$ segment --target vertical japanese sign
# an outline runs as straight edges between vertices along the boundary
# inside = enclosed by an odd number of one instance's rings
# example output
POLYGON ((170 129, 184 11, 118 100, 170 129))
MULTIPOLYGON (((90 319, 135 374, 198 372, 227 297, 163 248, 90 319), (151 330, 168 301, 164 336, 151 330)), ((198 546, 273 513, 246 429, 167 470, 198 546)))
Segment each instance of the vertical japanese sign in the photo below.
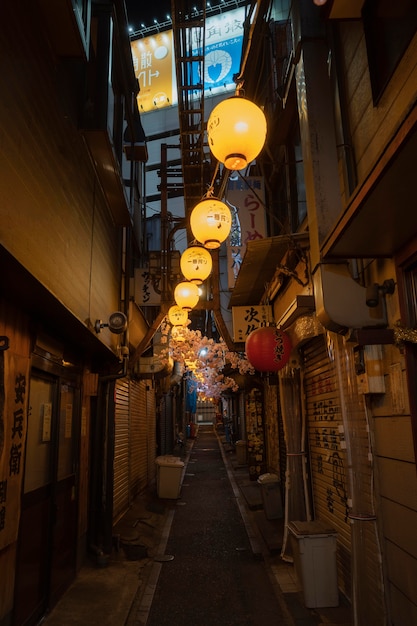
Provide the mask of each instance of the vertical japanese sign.
POLYGON ((234 342, 244 342, 249 334, 254 330, 261 327, 266 326, 272 321, 272 307, 269 305, 259 305, 257 306, 242 306, 232 307, 233 337, 234 342))
POLYGON ((229 178, 227 190, 226 200, 232 210, 232 214, 236 215, 235 227, 239 232, 234 234, 233 241, 239 240, 239 245, 228 246, 227 250, 228 254, 228 283, 229 289, 233 289, 244 255, 247 242, 266 237, 265 200, 265 192, 264 181, 262 177, 239 177, 230 179, 229 178))
POLYGON ((135 271, 135 278, 134 295, 135 301, 138 306, 159 306, 161 301, 161 294, 148 268, 137 268, 135 271))
POLYGON ((140 92, 138 98, 139 112, 153 111, 177 103, 177 98, 175 80, 175 68, 173 54, 173 30, 133 41, 131 46, 134 69, 140 85, 140 92))
POLYGON ((26 436, 28 380, 29 362, 27 358, 2 350, 0 354, 0 509, 0 550, 17 540, 20 511, 21 484, 23 477, 24 448, 26 436))

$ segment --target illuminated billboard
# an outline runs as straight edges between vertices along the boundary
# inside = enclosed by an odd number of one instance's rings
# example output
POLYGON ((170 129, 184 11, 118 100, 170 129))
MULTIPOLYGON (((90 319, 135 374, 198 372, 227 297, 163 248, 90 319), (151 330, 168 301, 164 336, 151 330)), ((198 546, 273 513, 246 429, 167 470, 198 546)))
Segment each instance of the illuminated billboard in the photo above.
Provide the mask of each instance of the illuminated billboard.
POLYGON ((139 111, 143 112, 155 110, 177 103, 173 41, 173 31, 171 30, 131 42, 132 55, 135 73, 140 85, 140 92, 138 98, 139 111))
MULTIPOLYGON (((173 39, 173 30, 156 34, 152 36, 132 41, 131 45, 135 74, 139 81, 140 91, 138 98, 139 109, 142 113, 177 104, 177 97, 176 78, 173 39)), ((205 50, 204 91, 209 95, 234 90, 236 86, 233 80, 233 75, 239 73, 243 38, 244 7, 206 18, 205 35, 205 50)), ((194 84, 201 83, 201 77, 196 74, 191 76, 194 84)), ((197 55, 202 52, 197 43, 193 52, 197 55)))

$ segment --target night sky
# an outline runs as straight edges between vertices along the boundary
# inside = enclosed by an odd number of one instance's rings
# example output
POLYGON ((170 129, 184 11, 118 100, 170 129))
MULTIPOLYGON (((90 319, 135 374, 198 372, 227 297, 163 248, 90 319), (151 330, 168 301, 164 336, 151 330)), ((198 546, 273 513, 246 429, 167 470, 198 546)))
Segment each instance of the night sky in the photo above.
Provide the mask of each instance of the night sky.
POLYGON ((129 24, 135 31, 140 29, 142 23, 147 27, 154 25, 154 19, 156 19, 160 22, 167 22, 167 15, 170 15, 171 11, 171 0, 125 0, 126 4, 129 24))

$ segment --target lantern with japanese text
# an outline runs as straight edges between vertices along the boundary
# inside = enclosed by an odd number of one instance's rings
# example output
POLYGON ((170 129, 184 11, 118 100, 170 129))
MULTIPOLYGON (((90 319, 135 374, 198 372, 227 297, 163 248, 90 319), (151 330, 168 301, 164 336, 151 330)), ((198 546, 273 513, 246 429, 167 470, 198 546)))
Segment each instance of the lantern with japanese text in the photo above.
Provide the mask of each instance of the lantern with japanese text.
POLYGON ((261 151, 265 142, 267 127, 265 115, 259 107, 249 100, 240 96, 233 96, 219 103, 210 114, 207 124, 207 131, 209 147, 216 159, 224 164, 226 168, 233 170, 240 170, 244 168, 256 158, 261 151))
POLYGON ((261 372, 275 372, 280 370, 288 363, 292 348, 290 338, 285 332, 280 330, 273 326, 265 326, 254 330, 247 337, 245 346, 247 359, 255 369, 261 372))
POLYGON ((208 249, 215 249, 219 247, 223 241, 225 241, 230 232, 232 223, 232 216, 229 207, 218 199, 214 197, 207 197, 198 203, 191 212, 190 219, 190 226, 194 237, 208 249))
POLYGON ((174 298, 178 306, 186 311, 190 311, 197 305, 199 298, 199 290, 197 285, 189 281, 184 281, 176 285, 174 292, 174 298))
POLYGON ((197 284, 201 284, 210 274, 212 269, 212 260, 210 252, 205 247, 199 246, 191 246, 185 250, 181 256, 180 263, 181 271, 186 279, 197 284))
POLYGON ((188 312, 182 308, 177 305, 172 305, 168 311, 168 318, 170 323, 174 326, 183 326, 187 323, 188 319, 188 312))

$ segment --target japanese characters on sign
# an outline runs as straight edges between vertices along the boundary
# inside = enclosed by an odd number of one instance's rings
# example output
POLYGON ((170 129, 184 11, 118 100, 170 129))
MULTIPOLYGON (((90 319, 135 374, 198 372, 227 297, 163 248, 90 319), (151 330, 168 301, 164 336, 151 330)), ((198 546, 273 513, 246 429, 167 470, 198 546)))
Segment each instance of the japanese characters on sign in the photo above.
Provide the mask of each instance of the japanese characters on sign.
POLYGON ((233 335, 234 342, 244 342, 249 334, 254 330, 261 327, 266 326, 273 320, 272 315, 272 307, 269 305, 260 305, 256 306, 242 306, 232 307, 233 335))
MULTIPOLYGON (((131 42, 131 47, 134 69, 140 85, 140 92, 138 96, 138 106, 141 113, 160 109, 169 106, 177 104, 177 95, 173 37, 173 31, 169 30, 147 37, 138 39, 131 42)), ((245 17, 244 8, 240 7, 234 10, 207 17, 205 31, 204 90, 208 96, 235 90, 236 86, 232 75, 239 73, 243 38, 243 25, 245 17)), ((199 63, 192 63, 192 80, 197 86, 201 81, 199 74, 199 63)), ((194 41, 193 46, 193 52, 197 57, 200 50, 201 41, 194 41)))
POLYGON ((140 113, 163 108, 176 103, 176 91, 174 77, 173 31, 167 31, 154 36, 132 41, 131 46, 134 69, 140 85, 140 92, 138 96, 138 105, 140 113))
POLYGON ((135 293, 134 298, 138 306, 158 306, 161 301, 161 295, 160 291, 157 291, 157 285, 155 284, 155 280, 152 276, 148 268, 137 268, 135 271, 135 293))
POLYGON ((265 194, 264 181, 262 177, 229 178, 227 192, 227 202, 236 218, 234 224, 234 230, 230 237, 231 244, 228 248, 228 283, 229 289, 233 289, 244 255, 247 242, 266 237, 265 202, 265 194))
POLYGON ((0 369, 2 396, 1 408, 3 409, 0 418, 4 436, 3 445, 0 449, 0 550, 17 539, 17 535, 20 501, 20 491, 23 472, 23 457, 26 427, 27 381, 27 374, 28 360, 0 351, 1 364, 0 369))

